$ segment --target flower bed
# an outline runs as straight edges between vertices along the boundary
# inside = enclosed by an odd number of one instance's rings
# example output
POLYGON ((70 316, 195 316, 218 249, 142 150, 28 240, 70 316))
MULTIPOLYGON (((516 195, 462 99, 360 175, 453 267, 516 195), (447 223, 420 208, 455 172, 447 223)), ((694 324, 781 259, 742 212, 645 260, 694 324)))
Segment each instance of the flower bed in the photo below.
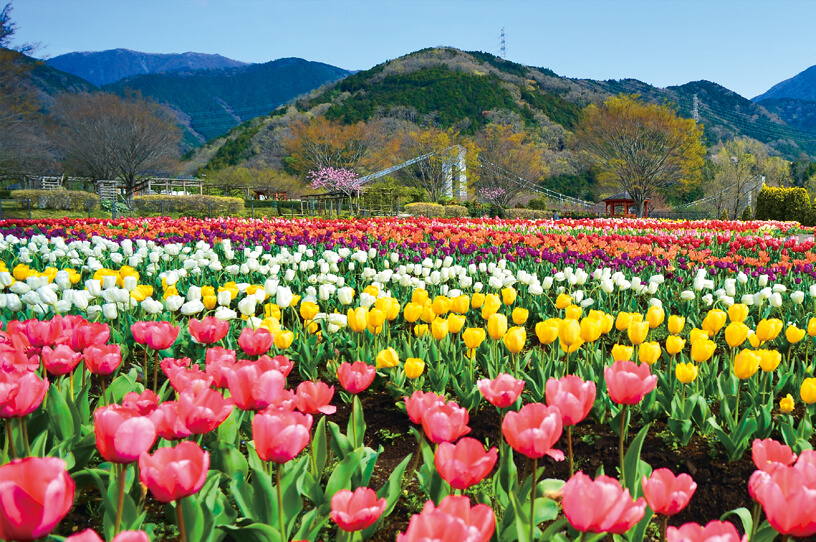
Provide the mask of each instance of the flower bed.
POLYGON ((38 504, 0 521, 0 537, 22 541, 90 525, 109 541, 179 536, 186 540, 323 540, 329 537, 413 540, 427 537, 519 541, 581 538, 583 533, 614 533, 635 541, 668 531, 669 540, 738 537, 734 524, 714 522, 702 528, 682 522, 717 520, 724 492, 742 491, 728 502, 740 531, 761 538, 816 535, 816 489, 811 418, 816 391, 810 350, 816 336, 816 274, 812 239, 795 223, 632 220, 373 219, 349 220, 152 219, 17 221, 0 222, 1 415, 6 421, 1 476, 18 506, 31 496, 38 504), (730 472, 728 480, 711 473, 715 468, 730 472), (44 499, 45 487, 61 496, 44 499))

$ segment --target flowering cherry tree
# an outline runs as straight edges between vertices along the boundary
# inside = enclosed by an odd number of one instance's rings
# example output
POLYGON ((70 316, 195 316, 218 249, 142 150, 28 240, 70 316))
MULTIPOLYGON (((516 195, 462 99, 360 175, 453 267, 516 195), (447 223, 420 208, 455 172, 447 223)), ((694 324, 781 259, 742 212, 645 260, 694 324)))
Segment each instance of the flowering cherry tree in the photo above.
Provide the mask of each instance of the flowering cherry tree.
POLYGON ((504 197, 507 192, 502 188, 498 187, 496 188, 483 188, 478 191, 478 195, 486 202, 500 207, 504 207, 506 202, 504 197))
POLYGON ((349 196, 353 196, 359 191, 362 186, 361 180, 354 171, 346 168, 322 167, 315 171, 311 171, 307 174, 311 181, 311 186, 316 189, 323 189, 332 192, 341 192, 349 196))

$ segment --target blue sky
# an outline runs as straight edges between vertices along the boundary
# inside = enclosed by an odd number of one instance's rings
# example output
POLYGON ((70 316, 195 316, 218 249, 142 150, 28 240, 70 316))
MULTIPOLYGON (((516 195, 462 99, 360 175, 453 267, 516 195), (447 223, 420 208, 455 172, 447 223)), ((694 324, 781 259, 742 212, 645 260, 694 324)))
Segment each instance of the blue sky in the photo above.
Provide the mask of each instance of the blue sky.
POLYGON ((713 81, 750 98, 816 63, 816 0, 502 0, 75 0, 14 0, 12 15, 18 26, 17 42, 42 42, 44 54, 52 57, 69 52, 125 48, 154 53, 194 52, 215 53, 247 62, 261 62, 292 56, 323 62, 349 69, 363 69, 422 48, 440 45, 498 53, 501 27, 506 27, 507 59, 534 66, 547 67, 564 76, 599 79, 635 78, 661 87, 702 79, 713 81))

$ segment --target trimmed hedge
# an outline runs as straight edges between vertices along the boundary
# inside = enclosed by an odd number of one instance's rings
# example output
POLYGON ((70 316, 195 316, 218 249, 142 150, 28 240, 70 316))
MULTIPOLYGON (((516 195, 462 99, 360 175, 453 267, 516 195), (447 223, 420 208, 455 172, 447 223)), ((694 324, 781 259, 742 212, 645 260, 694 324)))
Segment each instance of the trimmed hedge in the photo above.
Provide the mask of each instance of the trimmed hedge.
POLYGON ((448 205, 444 206, 436 203, 426 203, 413 203, 405 205, 405 212, 414 216, 437 217, 451 218, 462 217, 467 217, 469 214, 467 207, 458 205, 448 205))
POLYGON ((812 205, 806 189, 800 187, 794 188, 770 187, 764 185, 757 196, 756 207, 756 220, 795 221, 804 224, 810 222, 810 216, 812 212, 812 205))
POLYGON ((98 195, 90 192, 82 191, 60 190, 13 190, 10 195, 11 199, 15 199, 23 203, 30 198, 32 206, 41 209, 72 210, 82 210, 86 209, 89 201, 92 208, 98 207, 100 202, 98 195))
POLYGON ((221 216, 234 216, 243 213, 245 208, 244 200, 240 198, 200 195, 150 195, 133 197, 133 202, 136 210, 140 212, 152 212, 177 213, 187 216, 202 218, 210 216, 210 208, 212 217, 221 216))

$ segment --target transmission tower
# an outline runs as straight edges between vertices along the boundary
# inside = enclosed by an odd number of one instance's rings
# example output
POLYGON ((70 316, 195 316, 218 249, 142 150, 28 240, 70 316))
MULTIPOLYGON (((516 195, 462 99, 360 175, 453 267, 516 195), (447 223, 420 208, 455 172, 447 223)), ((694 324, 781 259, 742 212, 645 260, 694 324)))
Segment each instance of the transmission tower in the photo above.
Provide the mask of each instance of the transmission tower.
POLYGON ((501 30, 500 43, 500 56, 502 59, 506 59, 506 38, 505 29, 503 26, 501 30))
POLYGON ((697 94, 694 94, 693 97, 692 118, 696 121, 694 122, 700 122, 699 109, 699 104, 697 94))

